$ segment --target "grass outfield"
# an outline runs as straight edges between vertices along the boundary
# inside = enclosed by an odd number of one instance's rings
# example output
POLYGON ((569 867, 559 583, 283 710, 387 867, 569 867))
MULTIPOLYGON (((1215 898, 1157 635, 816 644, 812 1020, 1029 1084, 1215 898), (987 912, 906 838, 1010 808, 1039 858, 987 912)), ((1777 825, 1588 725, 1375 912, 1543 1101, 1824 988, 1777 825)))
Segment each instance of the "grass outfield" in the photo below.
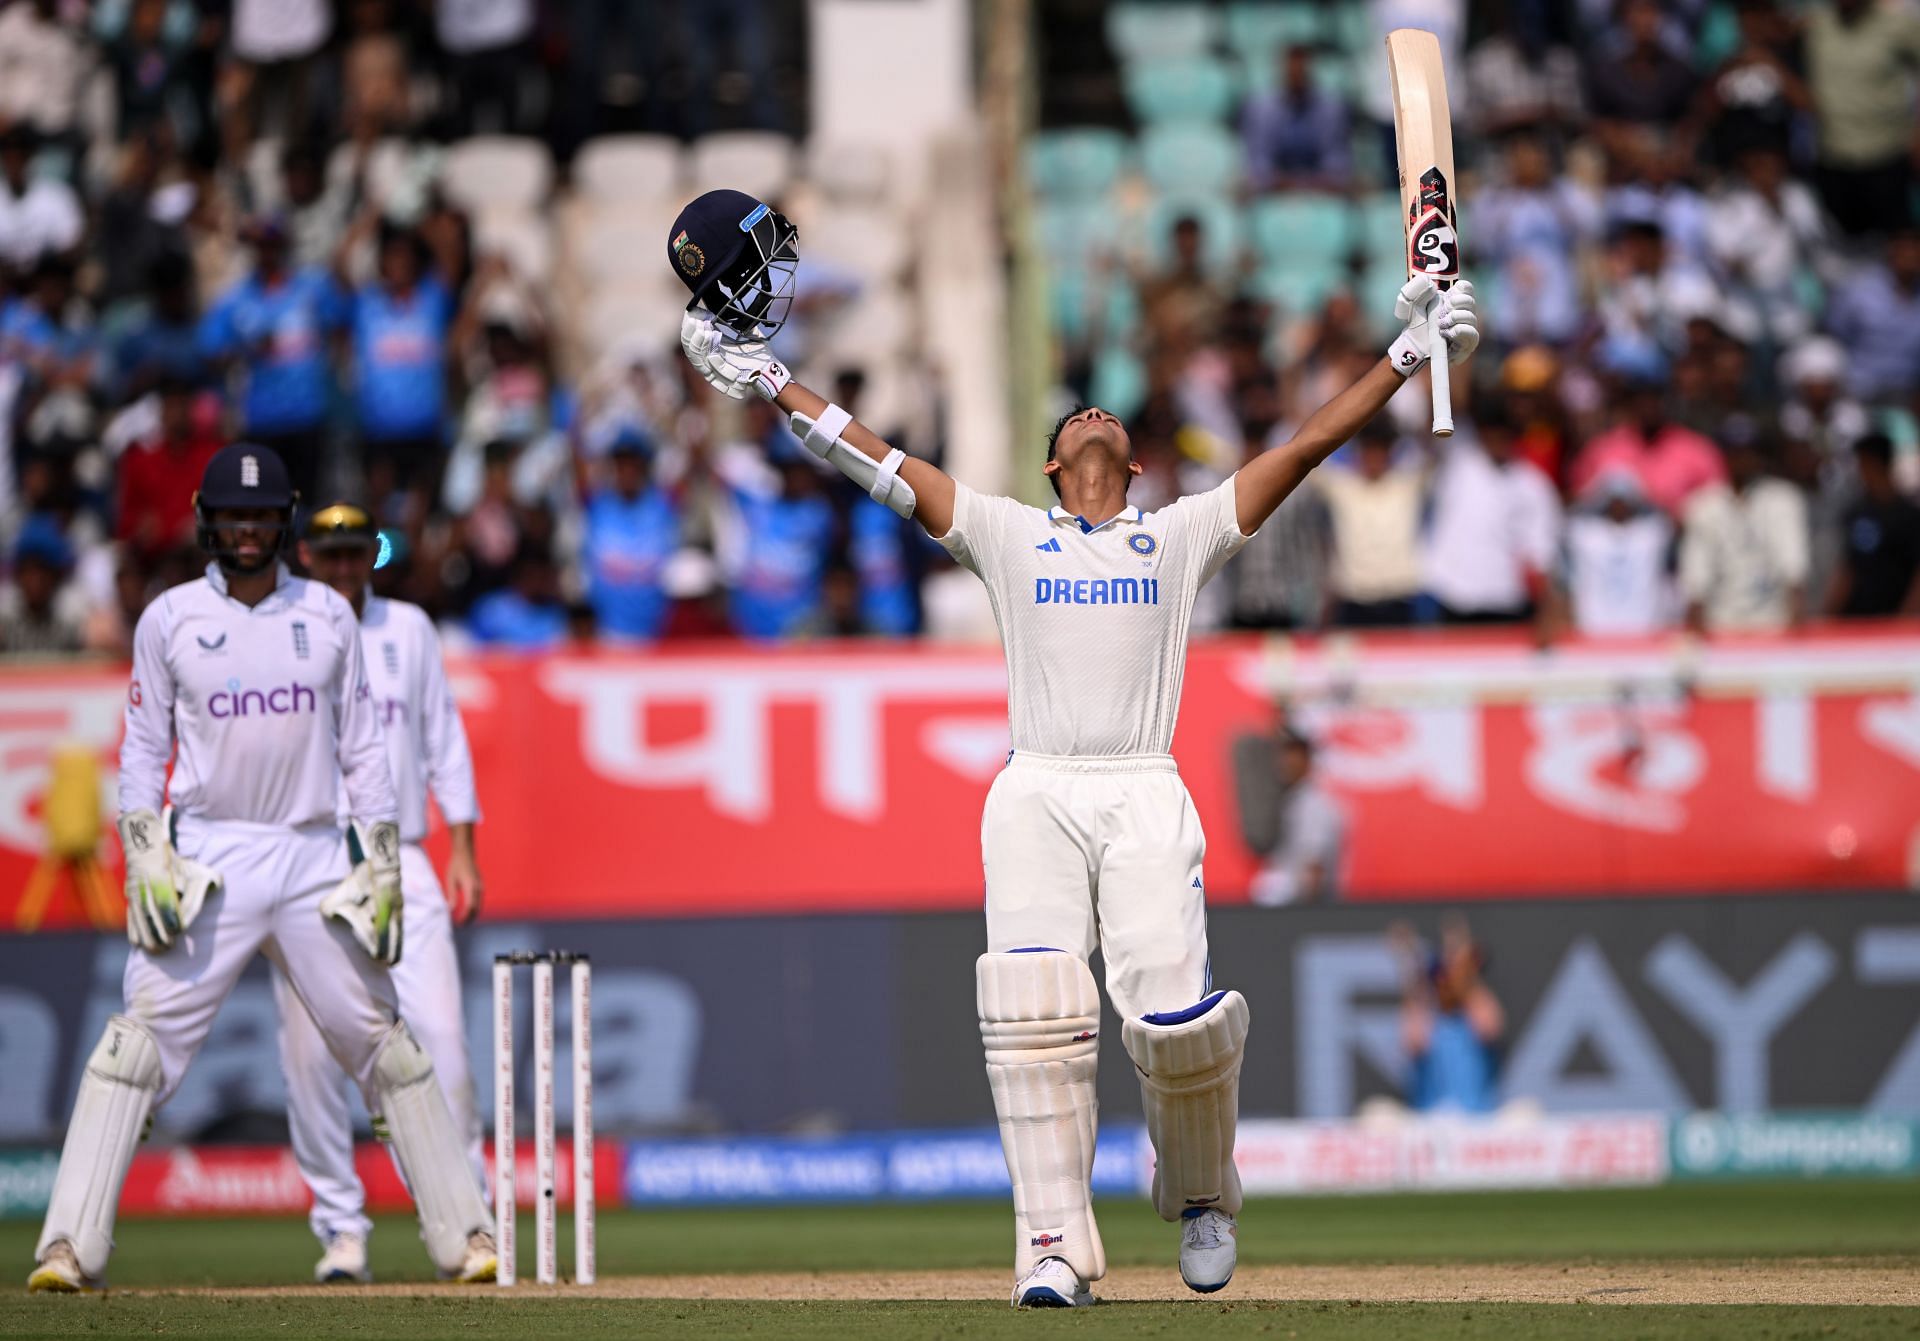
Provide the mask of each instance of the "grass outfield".
MULTIPOLYGON (((318 1249, 299 1221, 250 1220, 123 1223, 106 1299, 57 1299, 0 1291, 0 1336, 403 1336, 408 1338, 654 1335, 835 1337, 1032 1335, 1037 1326, 1102 1336, 1167 1335, 1175 1328, 1220 1336, 1449 1337, 1920 1337, 1920 1308, 1825 1305, 1870 1279, 1870 1299, 1919 1297, 1920 1235, 1920 1185, 1894 1183, 1701 1185, 1624 1190, 1257 1201, 1242 1215, 1242 1277, 1219 1298, 1142 1299, 1171 1282, 1174 1235, 1143 1203, 1109 1202, 1101 1211, 1115 1294, 1136 1299, 1070 1315, 1014 1315, 1002 1302, 1010 1244, 1006 1209, 990 1204, 603 1213, 598 1225, 601 1292, 394 1289, 353 1295, 210 1293, 304 1282, 318 1249), (683 1299, 639 1298, 682 1285, 620 1278, 698 1273, 683 1299), (879 1272, 877 1280, 807 1276, 822 1273, 879 1272), (1753 1296, 1773 1304, 1717 1303, 1753 1296), (1694 1298, 1714 1303, 1639 1302, 1694 1298), (954 1298, 889 1298, 944 1293, 954 1298)), ((374 1239, 374 1266, 382 1282, 425 1282, 431 1276, 410 1223, 386 1219, 374 1239)), ((0 1223, 0 1268, 24 1280, 38 1226, 0 1223)), ((531 1225, 522 1230, 522 1277, 531 1270, 531 1225)))

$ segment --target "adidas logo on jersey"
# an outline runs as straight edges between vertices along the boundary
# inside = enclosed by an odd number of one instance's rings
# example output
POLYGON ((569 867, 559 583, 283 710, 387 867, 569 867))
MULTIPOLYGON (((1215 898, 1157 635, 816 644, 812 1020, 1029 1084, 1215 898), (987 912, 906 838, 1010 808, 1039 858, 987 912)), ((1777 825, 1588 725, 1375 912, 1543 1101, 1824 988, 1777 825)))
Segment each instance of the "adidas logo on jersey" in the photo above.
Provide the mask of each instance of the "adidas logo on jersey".
POLYGON ((1036 550, 1045 553, 1063 553, 1062 546, 1057 538, 1053 538, 1046 542, 1035 546, 1036 550))

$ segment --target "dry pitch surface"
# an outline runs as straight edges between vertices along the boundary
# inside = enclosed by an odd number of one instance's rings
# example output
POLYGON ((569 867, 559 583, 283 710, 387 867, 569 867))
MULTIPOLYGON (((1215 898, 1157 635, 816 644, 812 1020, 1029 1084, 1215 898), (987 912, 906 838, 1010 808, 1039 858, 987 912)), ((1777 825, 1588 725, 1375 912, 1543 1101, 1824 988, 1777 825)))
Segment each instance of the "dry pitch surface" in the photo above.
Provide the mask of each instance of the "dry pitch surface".
MULTIPOLYGON (((1231 1285, 1209 1302, 1514 1303, 1572 1304, 1893 1306, 1920 1307, 1920 1270, 1909 1260, 1801 1258, 1738 1262, 1616 1262, 1264 1266, 1241 1268, 1231 1285)), ((882 1300, 963 1301, 998 1300, 1008 1289, 1007 1272, 986 1269, 969 1271, 823 1272, 633 1276, 607 1280, 589 1288, 516 1285, 515 1294, 569 1299, 848 1302, 882 1300)), ((416 1283, 357 1287, 288 1286, 235 1290, 215 1288, 177 1293, 240 1297, 472 1297, 475 1288, 416 1283)), ((1197 1301, 1169 1268, 1124 1267, 1111 1271, 1096 1289, 1101 1299, 1109 1302, 1197 1301)), ((163 1291, 124 1291, 123 1295, 165 1295, 163 1291)))

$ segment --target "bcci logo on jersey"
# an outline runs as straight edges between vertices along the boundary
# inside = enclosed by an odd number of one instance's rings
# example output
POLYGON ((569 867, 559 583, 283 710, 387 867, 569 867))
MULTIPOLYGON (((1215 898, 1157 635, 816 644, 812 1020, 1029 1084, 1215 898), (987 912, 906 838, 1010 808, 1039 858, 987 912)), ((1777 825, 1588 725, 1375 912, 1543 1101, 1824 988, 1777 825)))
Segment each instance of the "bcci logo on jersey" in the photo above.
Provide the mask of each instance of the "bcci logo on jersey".
POLYGON ((1077 605, 1136 604, 1159 605, 1159 579, 1122 577, 1098 579, 1075 579, 1039 577, 1035 579, 1035 605, 1077 605))

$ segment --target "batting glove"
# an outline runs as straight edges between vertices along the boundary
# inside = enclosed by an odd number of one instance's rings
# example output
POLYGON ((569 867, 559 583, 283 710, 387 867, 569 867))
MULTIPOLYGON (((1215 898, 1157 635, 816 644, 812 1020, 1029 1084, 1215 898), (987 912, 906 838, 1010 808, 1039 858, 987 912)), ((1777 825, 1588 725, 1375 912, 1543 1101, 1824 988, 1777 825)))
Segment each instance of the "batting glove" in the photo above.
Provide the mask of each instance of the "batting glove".
POLYGON ((209 868, 178 856, 170 847, 168 822, 147 808, 122 814, 117 823, 126 864, 127 933, 131 943, 153 955, 169 949, 198 916, 206 898, 220 885, 219 876, 209 868))
POLYGON ((320 902, 322 917, 340 921, 371 957, 391 967, 400 963, 403 949, 403 898, 400 881, 398 828, 393 821, 382 821, 363 827, 355 820, 349 827, 349 849, 356 862, 349 876, 320 902))
POLYGON ((1477 303, 1470 280, 1457 280, 1447 292, 1440 292, 1432 279, 1422 276, 1410 279, 1401 290, 1395 302, 1395 316, 1406 323, 1406 327, 1387 352, 1394 369, 1404 377, 1418 371, 1428 360, 1430 322, 1436 321, 1448 347, 1448 364, 1460 364, 1474 352, 1480 342, 1477 303))
POLYGON ((753 392, 770 401, 776 398, 792 379, 789 370, 773 356, 765 340, 740 338, 718 326, 711 317, 702 317, 690 311, 682 319, 682 348, 692 366, 717 390, 733 399, 742 399, 753 392))

